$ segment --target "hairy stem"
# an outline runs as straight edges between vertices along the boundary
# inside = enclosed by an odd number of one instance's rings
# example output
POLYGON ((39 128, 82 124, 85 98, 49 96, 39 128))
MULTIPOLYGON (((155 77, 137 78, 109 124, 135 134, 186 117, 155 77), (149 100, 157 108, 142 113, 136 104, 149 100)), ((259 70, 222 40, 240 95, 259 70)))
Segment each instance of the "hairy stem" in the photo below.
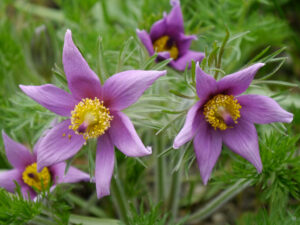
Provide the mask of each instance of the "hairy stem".
POLYGON ((155 172, 156 180, 156 196, 158 201, 164 201, 165 197, 165 162, 163 157, 158 157, 158 155, 162 152, 163 148, 162 138, 161 136, 157 136, 156 141, 156 168, 155 172))
POLYGON ((118 210, 120 217, 126 225, 127 224, 129 223, 128 212, 129 214, 129 209, 128 202, 124 193, 124 191, 120 182, 119 179, 113 178, 111 182, 111 190, 113 198, 114 203, 118 210))
POLYGON ((180 186, 181 176, 181 170, 180 168, 172 174, 172 178, 170 190, 170 193, 168 201, 168 210, 172 211, 171 212, 169 223, 169 224, 173 224, 174 220, 176 220, 176 218, 178 210, 180 195, 180 190, 181 184, 180 186))
POLYGON ((208 217, 227 202, 238 194, 245 189, 251 185, 252 180, 240 179, 240 180, 217 196, 217 197, 212 200, 202 208, 194 213, 188 218, 188 222, 198 222, 198 223, 208 217))

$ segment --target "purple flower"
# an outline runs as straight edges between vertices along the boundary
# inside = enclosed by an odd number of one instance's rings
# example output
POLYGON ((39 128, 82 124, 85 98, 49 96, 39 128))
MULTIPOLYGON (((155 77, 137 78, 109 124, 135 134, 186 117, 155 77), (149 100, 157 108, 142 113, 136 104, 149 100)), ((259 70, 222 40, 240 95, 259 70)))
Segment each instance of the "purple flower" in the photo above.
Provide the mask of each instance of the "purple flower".
POLYGON ((37 152, 41 143, 42 139, 37 142, 33 150, 33 153, 27 148, 25 146, 14 141, 10 138, 3 132, 2 133, 3 139, 5 147, 7 159, 14 168, 5 172, 0 172, 0 187, 4 188, 10 192, 14 192, 16 186, 14 180, 19 184, 21 188, 21 192, 25 198, 29 198, 34 199, 37 195, 36 190, 42 191, 48 189, 53 190, 57 184, 62 183, 75 183, 81 181, 89 181, 89 175, 71 166, 68 170, 67 174, 65 174, 66 163, 64 162, 58 163, 48 167, 44 167, 42 171, 40 172, 37 171, 37 152), (50 187, 48 186, 53 185, 50 187))
POLYGON ((169 14, 164 13, 164 18, 154 23, 151 29, 149 34, 144 30, 137 30, 137 34, 141 41, 144 45, 151 56, 156 52, 158 53, 157 60, 164 60, 170 58, 174 59, 168 64, 177 70, 181 71, 185 70, 187 63, 190 68, 192 61, 201 61, 204 57, 204 53, 189 50, 192 40, 196 40, 198 38, 194 35, 185 35, 184 33, 183 18, 179 1, 174 0, 170 1, 173 7, 169 14))
POLYGON ((232 74, 226 76, 217 82, 213 77, 200 70, 199 63, 196 67, 196 86, 197 94, 200 100, 188 111, 185 123, 182 129, 176 137, 173 146, 176 149, 193 138, 194 148, 203 183, 206 184, 211 174, 213 168, 221 152, 222 146, 222 142, 234 152, 246 159, 254 165, 259 173, 263 170, 259 152, 257 132, 253 123, 262 124, 277 122, 283 122, 290 123, 293 119, 293 114, 284 110, 272 99, 266 96, 254 95, 241 95, 249 86, 259 68, 265 65, 262 63, 257 63, 247 68, 232 74))
POLYGON ((137 157, 152 154, 151 147, 145 147, 139 137, 130 119, 121 111, 137 101, 146 89, 157 79, 166 74, 166 71, 150 71, 134 70, 122 72, 111 76, 102 86, 98 77, 90 68, 72 41, 71 31, 67 30, 65 37, 63 52, 63 61, 64 69, 68 82, 68 86, 72 94, 69 93, 50 84, 39 86, 25 86, 21 85, 20 88, 30 97, 51 111, 59 115, 69 117, 68 119, 55 126, 43 139, 40 145, 37 158, 39 171, 44 167, 63 161, 75 155, 81 148, 88 138, 98 138, 96 157, 95 179, 98 198, 109 195, 110 191, 110 181, 113 173, 114 163, 114 145, 127 156, 137 157))

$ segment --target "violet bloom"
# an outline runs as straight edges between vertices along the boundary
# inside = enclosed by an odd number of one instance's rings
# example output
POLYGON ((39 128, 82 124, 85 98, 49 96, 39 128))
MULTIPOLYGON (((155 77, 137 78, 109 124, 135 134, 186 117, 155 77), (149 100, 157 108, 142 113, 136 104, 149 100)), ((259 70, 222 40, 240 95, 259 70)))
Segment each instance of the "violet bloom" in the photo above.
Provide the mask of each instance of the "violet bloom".
POLYGON ((144 146, 129 118, 121 111, 136 102, 146 89, 157 79, 166 74, 166 71, 150 71, 134 70, 118 73, 107 79, 103 86, 102 86, 98 77, 90 68, 72 41, 71 31, 67 30, 65 37, 63 52, 63 61, 64 69, 68 82, 68 86, 72 94, 69 93, 50 84, 39 86, 25 86, 21 85, 20 87, 27 95, 40 104, 56 114, 70 118, 57 125, 51 130, 50 130, 41 143, 38 153, 38 169, 39 171, 44 167, 63 161, 75 155, 81 148, 88 138, 98 138, 96 157, 95 179, 98 198, 110 194, 110 181, 113 173, 114 163, 114 145, 127 156, 136 157, 148 155, 152 153, 151 148, 144 146))
POLYGON ((222 146, 222 142, 230 149, 244 158, 254 165, 259 173, 262 171, 262 163, 260 158, 257 133, 254 124, 265 124, 275 122, 283 122, 290 123, 294 115, 284 110, 272 99, 266 96, 254 95, 240 95, 247 89, 254 77, 258 69, 264 65, 263 63, 258 63, 242 70, 226 76, 218 81, 211 76, 202 71, 198 64, 196 67, 196 86, 197 94, 200 100, 188 111, 185 123, 182 129, 176 137, 173 146, 176 149, 193 138, 194 148, 203 183, 206 184, 211 174, 213 168, 221 152, 222 146))
POLYGON ((40 143, 42 139, 37 142, 33 150, 33 153, 27 148, 25 146, 14 141, 10 138, 3 132, 2 133, 3 139, 5 147, 7 159, 14 168, 10 170, 0 173, 0 187, 4 188, 10 192, 14 192, 16 186, 14 180, 20 185, 22 194, 26 199, 29 198, 34 199, 37 195, 36 190, 40 191, 49 189, 53 190, 57 184, 62 183, 74 183, 82 181, 89 181, 89 175, 71 166, 69 168, 67 174, 65 174, 66 163, 64 162, 58 163, 48 167, 44 167, 39 173, 37 170, 37 152, 39 149, 40 143))
POLYGON ((164 13, 164 18, 154 23, 151 29, 149 34, 144 30, 137 30, 137 34, 141 41, 144 45, 151 56, 156 52, 158 53, 157 60, 164 60, 170 58, 174 59, 168 64, 175 69, 180 71, 184 71, 187 65, 187 63, 190 68, 192 60, 201 62, 204 57, 204 53, 189 50, 192 40, 197 40, 197 37, 194 35, 185 35, 184 32, 183 18, 179 1, 174 0, 170 1, 173 7, 169 14, 164 13))

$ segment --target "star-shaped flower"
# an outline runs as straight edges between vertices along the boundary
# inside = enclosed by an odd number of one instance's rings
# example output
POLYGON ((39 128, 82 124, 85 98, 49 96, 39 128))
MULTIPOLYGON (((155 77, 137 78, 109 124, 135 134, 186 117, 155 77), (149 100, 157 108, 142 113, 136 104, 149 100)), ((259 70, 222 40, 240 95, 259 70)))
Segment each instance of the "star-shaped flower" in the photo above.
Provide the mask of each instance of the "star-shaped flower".
POLYGON ((10 138, 3 132, 2 133, 3 139, 5 147, 7 159, 14 168, 10 170, 0 173, 0 187, 4 188, 10 192, 14 192, 15 188, 16 188, 15 181, 20 185, 21 191, 25 199, 26 198, 34 199, 37 195, 37 191, 47 190, 49 187, 52 191, 58 183, 74 183, 82 181, 89 181, 89 175, 71 166, 68 168, 68 172, 65 175, 66 163, 62 162, 43 168, 39 173, 37 170, 37 152, 41 143, 42 139, 39 140, 34 147, 32 152, 25 146, 14 141, 10 138))
POLYGON ((169 65, 175 69, 183 72, 188 64, 190 68, 192 60, 201 62, 204 57, 204 53, 195 51, 189 50, 192 40, 196 40, 198 38, 194 35, 185 35, 184 32, 183 18, 181 10, 180 3, 178 0, 172 0, 171 3, 173 7, 169 14, 164 13, 164 18, 154 23, 152 27, 149 34, 144 30, 137 30, 137 34, 139 38, 151 56, 156 52, 158 53, 157 60, 164 60, 169 58, 173 58, 169 65))
POLYGON ((39 171, 45 167, 68 159, 75 155, 89 138, 98 138, 96 157, 95 179, 98 198, 102 197, 110 194, 110 181, 113 173, 114 163, 114 145, 127 156, 136 157, 148 155, 152 153, 151 148, 144 146, 129 118, 121 111, 136 102, 146 89, 151 86, 154 81, 166 74, 166 71, 153 71, 133 70, 121 72, 112 76, 105 81, 104 85, 101 85, 99 78, 90 68, 73 42, 70 30, 67 30, 65 37, 63 52, 63 64, 69 87, 71 94, 50 84, 39 86, 26 86, 20 85, 20 87, 27 95, 40 104, 56 114, 69 118, 56 126, 44 137, 39 149, 37 158, 39 171))
POLYGON ((176 149, 185 143, 193 139, 194 148, 203 183, 207 184, 214 166, 221 152, 222 146, 222 142, 231 150, 246 159, 254 165, 259 173, 262 171, 262 165, 259 150, 257 133, 254 124, 265 124, 275 122, 283 122, 290 123, 293 119, 293 115, 280 107, 278 103, 269 97, 257 95, 240 95, 247 89, 254 77, 258 69, 264 65, 263 63, 257 63, 247 68, 232 74, 228 75, 217 81, 211 76, 202 71, 198 63, 196 67, 196 86, 197 94, 200 100, 188 111, 185 123, 182 129, 176 137, 173 146, 176 149))

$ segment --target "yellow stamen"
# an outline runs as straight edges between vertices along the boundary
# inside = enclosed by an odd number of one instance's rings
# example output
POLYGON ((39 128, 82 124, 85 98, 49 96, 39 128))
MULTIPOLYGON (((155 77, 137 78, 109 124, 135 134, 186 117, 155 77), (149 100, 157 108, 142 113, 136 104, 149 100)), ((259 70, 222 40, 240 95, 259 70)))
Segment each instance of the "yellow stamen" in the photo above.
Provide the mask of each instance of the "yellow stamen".
POLYGON ((71 124, 69 128, 73 130, 78 134, 82 134, 85 139, 95 138, 104 134, 106 130, 110 127, 110 122, 113 118, 110 114, 109 109, 104 106, 102 101, 101 101, 96 97, 93 99, 85 98, 75 106, 74 110, 71 113, 71 124))
POLYGON ((26 167, 25 171, 23 172, 22 176, 24 183, 25 183, 31 187, 33 187, 39 190, 40 191, 45 189, 49 187, 51 180, 51 175, 47 167, 44 167, 42 171, 39 174, 37 171, 37 163, 34 163, 26 167))
POLYGON ((203 111, 206 121, 212 125, 210 126, 214 127, 214 129, 218 128, 221 130, 226 130, 226 129, 231 127, 230 125, 230 121, 231 121, 238 124, 237 119, 240 118, 240 112, 241 106, 235 98, 235 97, 231 95, 227 95, 219 94, 210 99, 204 106, 204 110, 203 111))
POLYGON ((168 36, 162 36, 162 37, 158 39, 154 42, 153 47, 156 52, 160 52, 167 51, 170 53, 170 57, 174 59, 174 60, 178 58, 178 56, 179 52, 177 47, 175 41, 171 41, 173 40, 168 36))

